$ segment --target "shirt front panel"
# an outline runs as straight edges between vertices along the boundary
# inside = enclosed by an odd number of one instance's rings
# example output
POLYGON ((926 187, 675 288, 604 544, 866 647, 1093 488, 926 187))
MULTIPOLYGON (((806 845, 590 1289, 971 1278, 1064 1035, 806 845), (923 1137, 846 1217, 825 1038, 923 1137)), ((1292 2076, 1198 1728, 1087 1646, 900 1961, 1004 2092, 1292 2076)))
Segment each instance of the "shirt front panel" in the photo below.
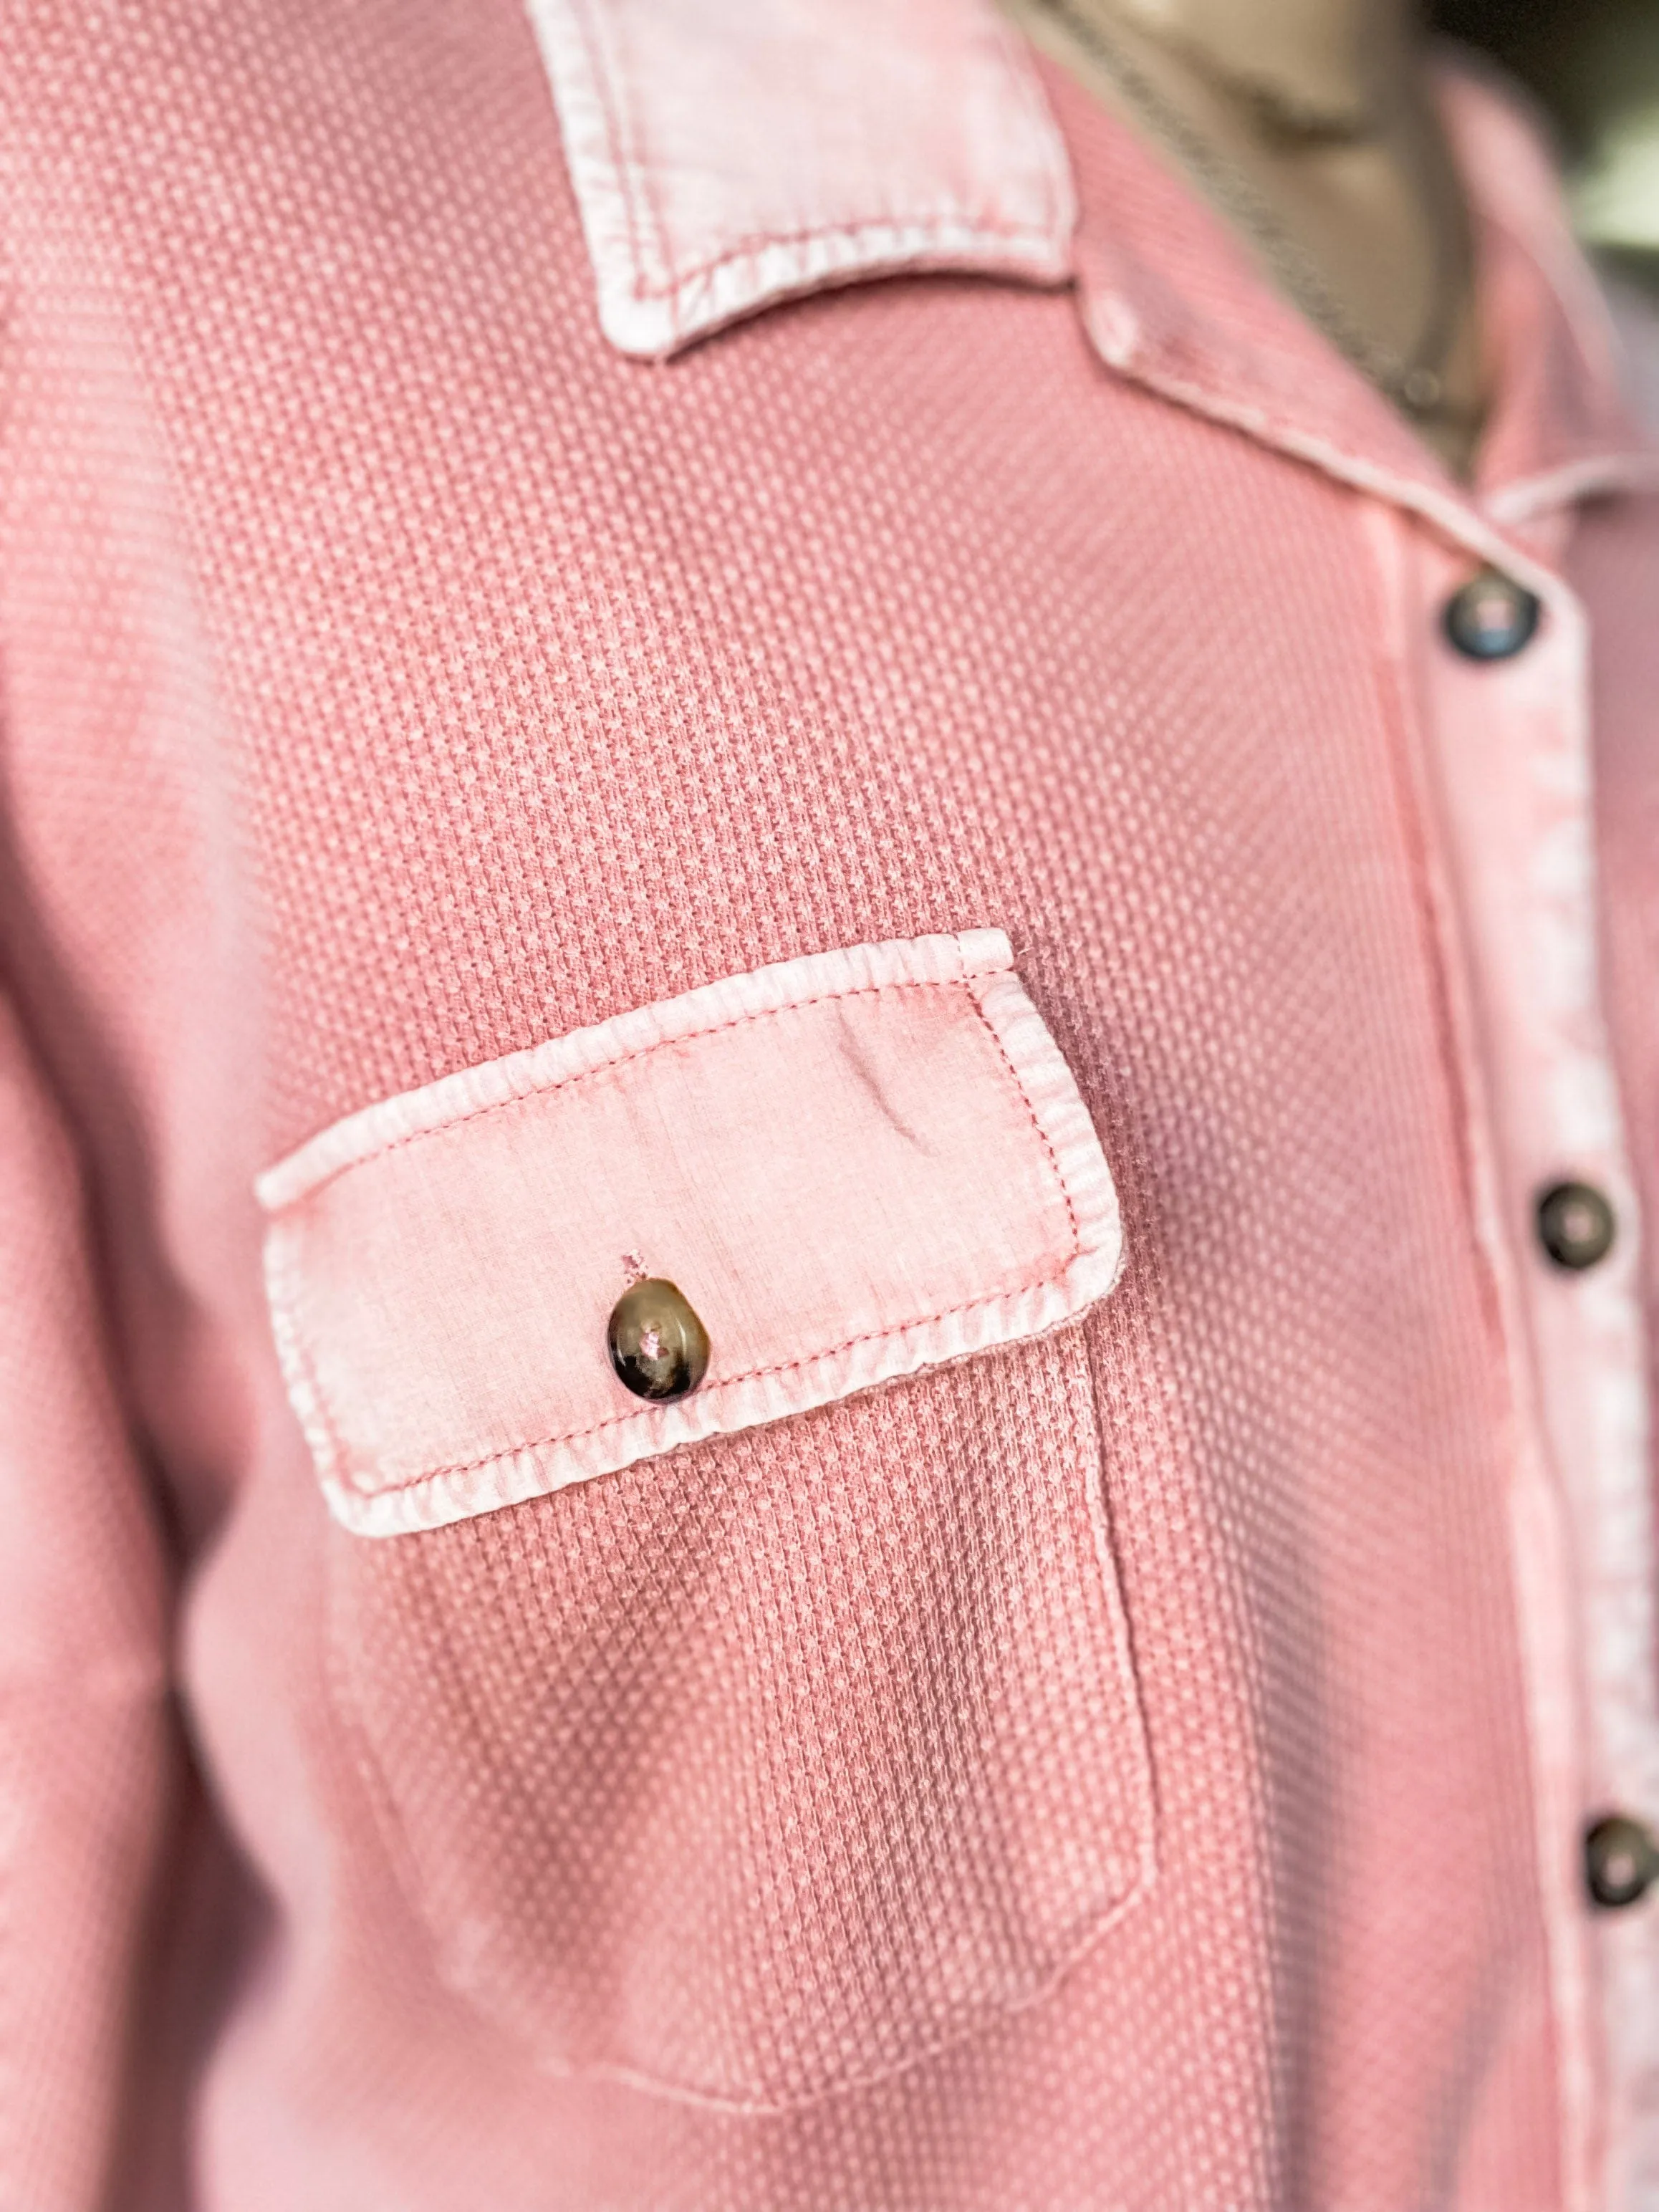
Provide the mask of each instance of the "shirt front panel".
MULTIPOLYGON (((495 2205, 967 2208, 1557 2202, 1558 2059, 1534 1870, 1532 1773, 1509 1558, 1510 1399, 1472 1210, 1462 1106, 1362 495, 1118 378, 1093 353, 1072 300, 946 276, 856 288, 780 310, 656 370, 619 360, 595 327, 589 271, 526 26, 496 9, 442 15, 152 19, 80 72, 23 74, 18 125, 49 177, 63 145, 98 147, 62 257, 63 195, 27 203, 28 343, 7 531, 54 559, 4 563, 15 807, 41 933, 98 1014, 111 1077, 174 1191, 155 1231, 264 1410, 181 1486, 223 1517, 190 1594, 190 1698, 218 1788, 284 1930, 208 2066, 198 2164, 207 2204, 495 2205), (733 1447, 487 1518, 465 1546, 366 1553, 330 1527, 246 1313, 255 1280, 236 1174, 393 1092, 772 960, 869 940, 998 926, 1079 1083, 1124 1197, 1127 1267, 1088 1338, 1112 1527, 1158 1798, 1157 1882, 1043 2002, 868 2091, 784 2114, 732 2116, 557 2069, 434 1973, 432 1936, 407 1896, 351 1676, 419 1688, 479 1649, 535 1647, 536 1603, 598 1557, 644 1561, 629 1635, 669 1635, 698 1501, 730 1497, 745 1558, 813 1477, 788 1446, 733 1447), (232 1006, 258 1030, 246 1073, 227 1079, 210 1016, 232 1006), (136 434, 100 445, 112 378, 136 434), (158 121, 191 160, 155 171, 158 121), (164 932, 151 892, 185 884, 164 932)), ((465 1802, 472 1746, 463 1731, 421 1743, 432 1796, 465 1802)), ((157 1426, 184 1423, 179 1359, 143 1370, 157 1426)), ((860 1509, 882 1511, 880 1462, 856 1468, 860 1509)))

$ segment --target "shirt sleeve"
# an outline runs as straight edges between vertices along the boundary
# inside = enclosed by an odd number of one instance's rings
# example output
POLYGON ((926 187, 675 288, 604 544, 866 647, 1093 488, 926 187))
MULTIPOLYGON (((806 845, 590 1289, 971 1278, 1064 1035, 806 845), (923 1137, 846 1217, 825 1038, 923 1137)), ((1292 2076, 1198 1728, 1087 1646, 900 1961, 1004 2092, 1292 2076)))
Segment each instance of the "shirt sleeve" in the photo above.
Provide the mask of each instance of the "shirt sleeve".
POLYGON ((8 1002, 0 995, 0 2204, 52 2212, 88 2212, 106 2203, 128 2075, 143 2025, 136 1990, 176 1759, 167 1706, 167 1574, 143 1475, 130 1444, 102 1327, 76 1156, 8 1002))

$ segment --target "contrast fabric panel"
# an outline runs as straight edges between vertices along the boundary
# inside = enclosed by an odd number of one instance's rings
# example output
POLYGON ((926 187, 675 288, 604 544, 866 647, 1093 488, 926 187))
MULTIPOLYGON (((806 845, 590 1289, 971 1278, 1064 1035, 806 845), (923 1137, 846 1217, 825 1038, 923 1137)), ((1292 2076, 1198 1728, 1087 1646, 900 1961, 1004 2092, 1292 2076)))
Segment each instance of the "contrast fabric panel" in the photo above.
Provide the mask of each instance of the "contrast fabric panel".
MULTIPOLYGON (((1485 660, 1455 650, 1433 615, 1471 587, 1468 561, 1395 532, 1382 562, 1402 639, 1420 641, 1409 658, 1437 824, 1453 861, 1455 926, 1465 946, 1475 1091, 1490 1127, 1494 1174, 1489 1237, 1512 1322, 1512 1361, 1522 1404, 1554 1473, 1571 1573, 1556 1578, 1536 1552, 1524 1573, 1534 1633, 1552 1650, 1578 1641, 1583 1671, 1583 1704, 1575 1713, 1557 1692, 1554 1716, 1535 1721, 1541 1769, 1546 1738, 1570 1729, 1589 1812, 1659 1814, 1659 1712, 1656 1712, 1654 1495, 1643 1297, 1643 1226, 1601 981, 1588 611, 1566 580, 1548 575, 1535 632, 1520 650, 1485 660)), ((1651 1914, 1611 1914, 1601 1947, 1613 2202, 1648 2203, 1659 2197, 1659 1930, 1651 1914)), ((1553 514, 1539 533, 1559 553, 1572 518, 1553 514)))
POLYGON ((380 1104, 331 1129, 263 1176, 270 1295, 289 1387, 334 1512, 360 1534, 435 1526, 602 1474, 696 1438, 778 1419, 887 1379, 1060 1327, 1112 1288, 1122 1249, 1116 1199, 1102 1149, 1066 1064, 1015 975, 1006 935, 985 930, 815 954, 701 988, 380 1104), (713 1342, 706 1375, 671 1402, 641 1406, 606 1356, 607 1318, 638 1278, 673 1282, 713 1342))
POLYGON ((83 1249, 82 1200, 69 1143, 6 1001, 0 1000, 0 2197, 11 2206, 92 2212, 106 2205, 145 2003, 139 1983, 144 1925, 166 1813, 172 1754, 167 1716, 163 1571, 112 1389, 94 1287, 83 1249))
POLYGON ((963 268, 1048 283, 1066 277, 1073 210, 1067 161, 1022 49, 988 0, 933 0, 907 7, 858 0, 822 14, 829 46, 804 70, 799 39, 769 0, 740 0, 718 11, 684 0, 529 0, 548 69, 598 284, 601 320, 611 341, 629 354, 661 356, 771 299, 896 268, 963 268))

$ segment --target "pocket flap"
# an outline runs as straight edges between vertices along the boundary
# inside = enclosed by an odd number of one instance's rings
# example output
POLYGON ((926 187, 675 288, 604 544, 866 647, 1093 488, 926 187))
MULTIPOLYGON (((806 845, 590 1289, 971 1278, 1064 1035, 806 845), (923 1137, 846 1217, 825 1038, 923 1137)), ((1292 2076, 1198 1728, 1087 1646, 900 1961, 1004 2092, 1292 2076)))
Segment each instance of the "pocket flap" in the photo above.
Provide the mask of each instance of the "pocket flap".
POLYGON ((726 979, 384 1101, 335 1125, 261 1176, 268 1291, 286 1379, 332 1511, 365 1536, 432 1528, 546 1493, 711 1435, 773 1421, 897 1376, 1056 1328, 1111 1289, 1121 1259, 1117 1200, 1102 1148, 1066 1065, 1019 981, 1002 931, 979 930, 830 951, 726 979), (705 1324, 713 1347, 704 1380, 681 1400, 642 1403, 611 1369, 606 1322, 635 1267, 678 1283, 705 1324))

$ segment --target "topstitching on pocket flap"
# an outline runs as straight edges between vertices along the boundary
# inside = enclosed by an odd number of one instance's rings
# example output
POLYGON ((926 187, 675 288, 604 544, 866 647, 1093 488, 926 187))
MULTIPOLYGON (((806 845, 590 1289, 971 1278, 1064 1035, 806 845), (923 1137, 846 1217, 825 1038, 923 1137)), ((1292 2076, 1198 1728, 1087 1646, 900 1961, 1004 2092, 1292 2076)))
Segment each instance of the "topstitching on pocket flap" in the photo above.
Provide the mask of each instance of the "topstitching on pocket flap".
POLYGON ((440 1526, 605 1474, 696 1439, 772 1421, 894 1377, 1057 1328, 1112 1288, 1121 1258, 1117 1200, 1098 1139, 1066 1063, 1018 979, 1005 933, 978 930, 830 951, 726 979, 383 1102, 334 1126, 261 1176, 268 1290, 285 1376, 333 1512, 350 1530, 373 1536, 440 1526), (706 1324, 713 1346, 705 1380, 684 1399, 645 1405, 623 1388, 606 1355, 605 1322, 629 1279, 629 1256, 679 1285, 706 1324))

